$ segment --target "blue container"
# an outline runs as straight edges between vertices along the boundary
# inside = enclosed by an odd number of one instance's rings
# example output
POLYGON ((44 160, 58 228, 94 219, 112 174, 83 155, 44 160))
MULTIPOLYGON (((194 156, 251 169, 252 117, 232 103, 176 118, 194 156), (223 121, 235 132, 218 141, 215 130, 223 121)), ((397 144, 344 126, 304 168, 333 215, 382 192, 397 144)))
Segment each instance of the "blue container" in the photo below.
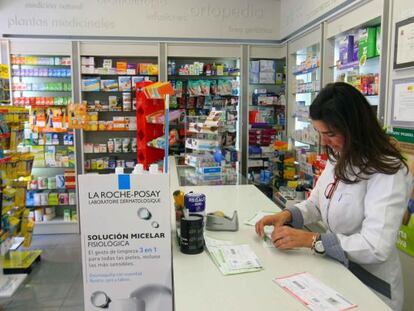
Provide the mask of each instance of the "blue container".
POLYGON ((204 215, 205 209, 206 196, 203 194, 190 192, 184 195, 184 205, 187 210, 188 208, 188 210, 190 214, 195 213, 199 213, 204 215))

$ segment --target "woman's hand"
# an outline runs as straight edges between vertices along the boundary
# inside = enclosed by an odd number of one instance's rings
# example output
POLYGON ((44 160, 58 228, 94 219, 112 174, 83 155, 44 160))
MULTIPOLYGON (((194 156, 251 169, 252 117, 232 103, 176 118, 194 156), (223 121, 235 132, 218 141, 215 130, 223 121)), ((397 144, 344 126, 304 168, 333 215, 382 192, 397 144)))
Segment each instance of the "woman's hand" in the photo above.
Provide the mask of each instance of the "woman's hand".
POLYGON ((260 237, 263 237, 264 233, 264 226, 269 226, 273 225, 275 229, 276 228, 282 226, 287 223, 291 222, 292 218, 292 217, 291 213, 287 210, 274 215, 265 216, 257 222, 255 226, 256 232, 260 237))
POLYGON ((311 248, 312 246, 313 238, 315 234, 314 232, 310 232, 298 229, 295 229, 288 226, 279 226, 274 229, 271 236, 274 246, 279 249, 285 250, 295 248, 304 247, 311 248))

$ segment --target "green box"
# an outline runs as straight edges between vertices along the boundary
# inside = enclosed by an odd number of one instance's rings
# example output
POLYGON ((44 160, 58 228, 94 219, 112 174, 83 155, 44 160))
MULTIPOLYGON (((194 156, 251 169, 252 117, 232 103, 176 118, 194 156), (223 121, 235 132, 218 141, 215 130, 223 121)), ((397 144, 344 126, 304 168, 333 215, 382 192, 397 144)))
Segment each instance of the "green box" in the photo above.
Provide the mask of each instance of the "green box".
POLYGON ((63 220, 66 221, 70 222, 71 220, 71 210, 69 209, 64 209, 63 216, 63 220))
POLYGON ((58 205, 59 203, 58 197, 58 193, 52 192, 50 194, 49 192, 48 199, 48 205, 58 205))
POLYGON ((358 58, 361 64, 364 64, 367 58, 371 58, 376 56, 376 39, 377 27, 368 27, 366 28, 360 29, 358 35, 359 39, 358 48, 358 58))
POLYGON ((381 43, 382 45, 381 36, 381 27, 380 25, 376 27, 376 45, 375 56, 379 56, 381 53, 381 43))
POLYGON ((412 216, 408 224, 406 225, 401 225, 397 241, 397 247, 401 250, 412 256, 414 256, 414 216, 412 216))
POLYGON ((409 201, 403 217, 401 226, 399 232, 396 246, 401 250, 414 257, 414 194, 413 192, 411 198, 409 201))

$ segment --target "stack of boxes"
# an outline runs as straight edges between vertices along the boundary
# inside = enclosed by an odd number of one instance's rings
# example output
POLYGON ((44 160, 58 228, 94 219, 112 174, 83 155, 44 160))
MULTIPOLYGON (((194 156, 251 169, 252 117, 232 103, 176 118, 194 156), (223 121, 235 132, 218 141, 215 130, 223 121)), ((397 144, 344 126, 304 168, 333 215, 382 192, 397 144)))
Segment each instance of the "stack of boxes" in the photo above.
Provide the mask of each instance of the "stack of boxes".
POLYGON ((250 84, 283 84, 283 73, 276 73, 276 62, 273 60, 267 60, 263 59, 261 60, 255 60, 250 62, 250 84))
POLYGON ((360 65, 364 65, 367 59, 378 56, 380 55, 381 45, 381 26, 373 26, 375 27, 370 27, 359 29, 356 34, 350 34, 346 35, 339 40, 339 58, 337 62, 337 66, 344 66, 348 64, 359 63, 360 65))
POLYGON ((158 75, 158 64, 146 63, 132 64, 124 61, 116 61, 116 67, 112 67, 112 59, 104 59, 103 62, 102 67, 95 67, 95 57, 81 57, 81 70, 82 74, 86 74, 119 75, 134 75, 138 74, 147 75, 158 75))
POLYGON ((268 146, 276 139, 277 131, 276 129, 272 128, 253 128, 249 130, 249 145, 253 145, 268 146))

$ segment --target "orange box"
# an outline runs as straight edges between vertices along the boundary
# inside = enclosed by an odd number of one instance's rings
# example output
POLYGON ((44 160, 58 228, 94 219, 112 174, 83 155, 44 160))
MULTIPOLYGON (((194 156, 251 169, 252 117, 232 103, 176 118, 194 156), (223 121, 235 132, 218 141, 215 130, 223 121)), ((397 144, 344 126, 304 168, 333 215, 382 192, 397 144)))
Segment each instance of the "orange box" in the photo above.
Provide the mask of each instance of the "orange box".
POLYGON ((116 62, 116 67, 117 73, 123 74, 126 73, 127 69, 127 62, 118 62, 120 61, 116 62))

